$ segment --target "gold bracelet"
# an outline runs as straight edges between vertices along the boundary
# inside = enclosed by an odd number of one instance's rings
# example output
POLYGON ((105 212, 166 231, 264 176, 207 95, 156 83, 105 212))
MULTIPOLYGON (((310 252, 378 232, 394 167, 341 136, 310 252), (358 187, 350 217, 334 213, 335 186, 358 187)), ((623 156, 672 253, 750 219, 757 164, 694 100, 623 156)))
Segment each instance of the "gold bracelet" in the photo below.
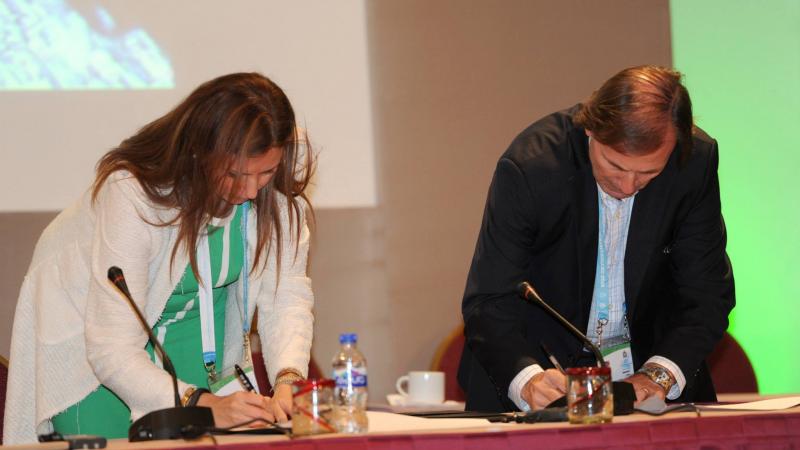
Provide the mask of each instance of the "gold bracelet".
POLYGON ((183 407, 186 407, 190 399, 194 393, 197 389, 195 386, 189 386, 186 390, 181 398, 180 402, 183 407))
POLYGON ((283 369, 279 374, 272 388, 272 392, 280 385, 286 384, 287 385, 291 385, 298 381, 306 379, 301 375, 294 369, 283 369))
POLYGON ((301 378, 304 378, 299 370, 292 368, 284 368, 280 370, 276 376, 276 380, 279 379, 284 376, 289 374, 293 374, 301 378))

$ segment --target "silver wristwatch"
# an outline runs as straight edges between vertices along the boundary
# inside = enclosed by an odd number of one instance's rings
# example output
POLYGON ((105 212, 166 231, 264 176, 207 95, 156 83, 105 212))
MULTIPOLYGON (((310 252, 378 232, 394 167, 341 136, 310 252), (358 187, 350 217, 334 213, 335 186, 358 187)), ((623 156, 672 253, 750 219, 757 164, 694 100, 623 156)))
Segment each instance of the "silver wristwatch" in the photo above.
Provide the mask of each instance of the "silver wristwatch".
POLYGON ((663 388, 665 393, 669 393, 671 389, 676 382, 669 370, 663 367, 655 365, 645 365, 638 370, 637 373, 641 373, 645 375, 657 384, 658 384, 663 388))

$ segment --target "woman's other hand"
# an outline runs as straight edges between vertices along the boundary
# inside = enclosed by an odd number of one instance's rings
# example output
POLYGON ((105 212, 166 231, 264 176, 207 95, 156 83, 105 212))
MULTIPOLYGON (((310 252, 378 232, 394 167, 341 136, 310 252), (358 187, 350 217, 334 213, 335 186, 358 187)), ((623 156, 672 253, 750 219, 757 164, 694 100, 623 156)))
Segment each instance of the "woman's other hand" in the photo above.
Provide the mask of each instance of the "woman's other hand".
POLYGON ((291 417, 292 403, 292 390, 290 385, 286 384, 280 384, 275 388, 273 397, 270 400, 268 410, 275 418, 277 423, 285 422, 291 417))

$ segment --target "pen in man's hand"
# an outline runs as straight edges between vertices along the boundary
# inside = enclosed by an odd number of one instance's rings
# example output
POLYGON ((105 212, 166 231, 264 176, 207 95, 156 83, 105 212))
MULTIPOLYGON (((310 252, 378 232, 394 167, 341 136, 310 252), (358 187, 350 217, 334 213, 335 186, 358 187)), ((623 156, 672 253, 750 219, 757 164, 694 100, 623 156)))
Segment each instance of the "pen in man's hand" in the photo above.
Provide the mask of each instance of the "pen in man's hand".
POLYGON ((549 360, 557 370, 559 370, 562 374, 566 372, 564 370, 563 368, 560 364, 556 357, 552 354, 544 343, 545 342, 540 342, 541 347, 544 352, 547 356, 549 360))
POLYGON ((256 391, 243 369, 237 364, 235 364, 234 367, 240 382, 247 391, 254 392, 256 391))

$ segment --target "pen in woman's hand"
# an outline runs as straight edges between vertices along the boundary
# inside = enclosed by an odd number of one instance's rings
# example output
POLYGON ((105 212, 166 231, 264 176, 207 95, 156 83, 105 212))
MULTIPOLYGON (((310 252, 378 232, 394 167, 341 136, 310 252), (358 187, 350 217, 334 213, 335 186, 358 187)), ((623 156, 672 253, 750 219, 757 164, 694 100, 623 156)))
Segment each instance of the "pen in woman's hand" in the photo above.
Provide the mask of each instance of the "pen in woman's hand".
POLYGON ((240 382, 247 391, 251 392, 255 392, 256 390, 250 381, 243 369, 237 364, 235 364, 234 367, 240 382))

